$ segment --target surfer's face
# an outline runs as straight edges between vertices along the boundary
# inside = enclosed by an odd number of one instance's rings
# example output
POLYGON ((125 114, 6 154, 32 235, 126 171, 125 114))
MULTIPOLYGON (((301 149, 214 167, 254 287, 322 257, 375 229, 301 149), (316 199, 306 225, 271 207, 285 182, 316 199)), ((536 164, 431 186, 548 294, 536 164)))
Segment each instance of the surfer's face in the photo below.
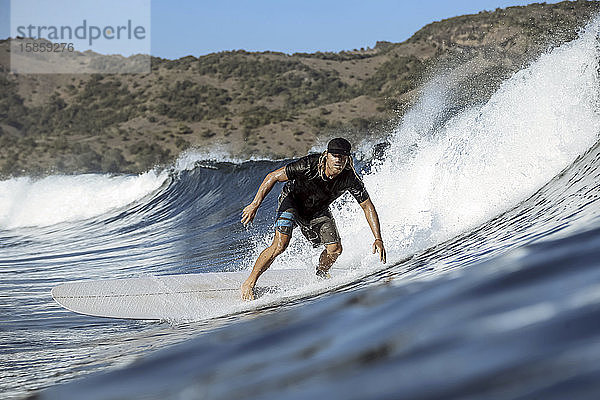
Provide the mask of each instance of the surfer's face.
POLYGON ((348 161, 348 156, 339 154, 327 153, 327 167, 332 176, 335 176, 342 172, 346 165, 348 161))

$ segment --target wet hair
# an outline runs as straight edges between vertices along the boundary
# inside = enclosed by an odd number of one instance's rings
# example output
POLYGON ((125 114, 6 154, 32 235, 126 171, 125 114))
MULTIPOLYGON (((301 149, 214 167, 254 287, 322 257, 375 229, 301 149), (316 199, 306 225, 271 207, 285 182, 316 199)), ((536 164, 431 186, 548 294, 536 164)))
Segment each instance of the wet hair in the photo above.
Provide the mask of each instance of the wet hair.
MULTIPOLYGON (((318 166, 318 174, 322 179, 326 179, 325 174, 326 164, 328 151, 324 151, 320 156, 318 166)), ((360 180, 360 178, 356 171, 354 167, 354 162, 352 156, 347 156, 347 161, 345 166, 344 169, 352 170, 355 176, 360 180)))

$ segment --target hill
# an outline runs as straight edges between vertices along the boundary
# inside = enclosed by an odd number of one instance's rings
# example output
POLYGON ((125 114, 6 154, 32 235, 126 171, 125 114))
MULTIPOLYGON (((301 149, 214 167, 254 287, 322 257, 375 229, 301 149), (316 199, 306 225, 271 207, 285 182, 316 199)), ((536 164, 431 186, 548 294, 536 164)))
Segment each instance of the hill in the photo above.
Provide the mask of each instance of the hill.
POLYGON ((453 76, 457 107, 485 100, 503 80, 548 49, 575 38, 578 30, 600 10, 600 3, 593 1, 567 1, 556 4, 534 4, 457 17, 428 24, 403 43, 378 42, 374 47, 334 53, 327 52, 286 54, 281 53, 234 51, 171 60, 152 57, 151 73, 142 74, 46 74, 42 75, 10 74, 9 40, 0 41, 0 173, 2 177, 63 172, 139 172, 174 160, 181 151, 193 147, 200 149, 220 145, 238 157, 267 156, 280 158, 303 155, 313 146, 336 134, 342 134, 356 139, 368 137, 378 140, 386 135, 418 95, 425 82, 442 72, 453 76))

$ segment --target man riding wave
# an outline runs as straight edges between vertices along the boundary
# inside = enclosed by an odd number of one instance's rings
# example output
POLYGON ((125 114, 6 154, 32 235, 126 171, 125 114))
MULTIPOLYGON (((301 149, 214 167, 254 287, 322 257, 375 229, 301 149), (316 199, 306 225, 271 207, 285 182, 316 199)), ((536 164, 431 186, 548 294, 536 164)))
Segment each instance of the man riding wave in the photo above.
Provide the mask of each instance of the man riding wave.
POLYGON ((245 225, 252 222, 262 201, 277 182, 286 182, 279 197, 275 230, 275 236, 271 245, 261 252, 250 275, 241 287, 242 297, 245 301, 254 299, 254 288, 259 277, 288 246, 294 227, 299 226, 304 236, 316 247, 324 245, 324 249, 320 256, 316 274, 321 277, 328 277, 328 271, 342 252, 341 240, 333 217, 329 209, 329 205, 348 190, 357 201, 363 210, 375 239, 373 246, 373 253, 379 251, 381 262, 386 263, 386 254, 382 238, 378 214, 362 181, 354 169, 353 162, 350 155, 351 145, 344 137, 330 140, 325 153, 308 155, 268 174, 260 186, 254 200, 243 209, 241 222, 245 225))

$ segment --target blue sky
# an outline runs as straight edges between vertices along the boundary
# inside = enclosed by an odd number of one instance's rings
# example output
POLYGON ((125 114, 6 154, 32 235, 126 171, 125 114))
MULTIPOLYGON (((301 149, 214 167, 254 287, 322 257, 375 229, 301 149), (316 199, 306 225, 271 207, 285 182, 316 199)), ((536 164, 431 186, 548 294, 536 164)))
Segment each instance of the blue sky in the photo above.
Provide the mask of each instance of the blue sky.
MULTIPOLYGON (((380 0, 295 0, 223 0, 219 1, 167 0, 152 0, 151 15, 151 55, 172 59, 190 55, 196 56, 224 50, 241 49, 252 51, 272 50, 289 53, 304 52, 350 50, 363 47, 373 47, 378 40, 397 42, 404 41, 420 28, 431 22, 455 16, 517 5, 531 4, 535 1, 503 0, 417 0, 406 1, 380 0)), ((0 39, 10 36, 9 0, 0 0, 0 39)), ((57 15, 61 13, 60 0, 52 0, 57 15)))

